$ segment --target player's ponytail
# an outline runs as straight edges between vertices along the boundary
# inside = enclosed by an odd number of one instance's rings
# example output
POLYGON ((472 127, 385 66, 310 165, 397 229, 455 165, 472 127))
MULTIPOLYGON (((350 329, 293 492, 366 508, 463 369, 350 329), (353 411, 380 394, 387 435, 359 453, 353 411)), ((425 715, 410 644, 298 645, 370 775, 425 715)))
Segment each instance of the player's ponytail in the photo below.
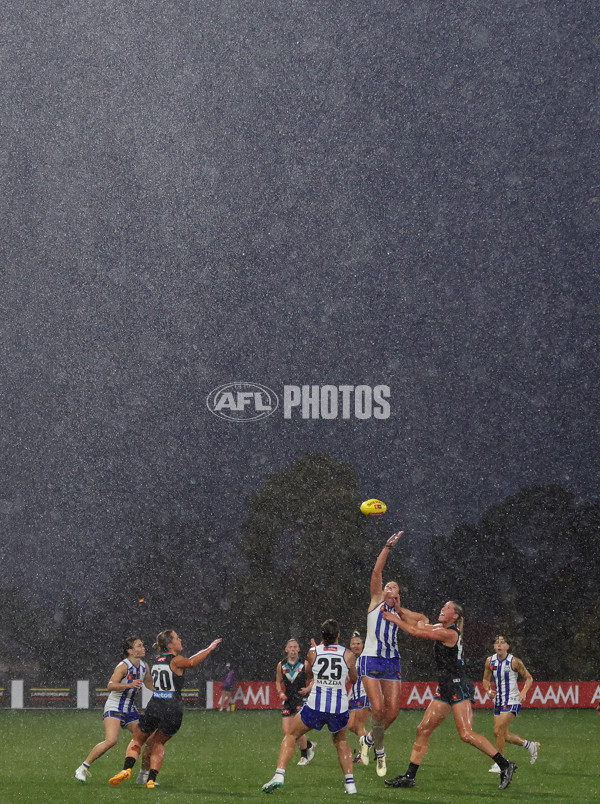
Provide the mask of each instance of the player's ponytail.
POLYGON ((453 601, 449 601, 451 602, 455 612, 458 616, 456 623, 461 637, 463 636, 464 626, 464 610, 462 606, 453 601))
POLYGON ((156 641, 153 645, 153 650, 158 654, 168 653, 168 644, 172 641, 173 635, 173 629, 167 629, 157 634, 156 641))

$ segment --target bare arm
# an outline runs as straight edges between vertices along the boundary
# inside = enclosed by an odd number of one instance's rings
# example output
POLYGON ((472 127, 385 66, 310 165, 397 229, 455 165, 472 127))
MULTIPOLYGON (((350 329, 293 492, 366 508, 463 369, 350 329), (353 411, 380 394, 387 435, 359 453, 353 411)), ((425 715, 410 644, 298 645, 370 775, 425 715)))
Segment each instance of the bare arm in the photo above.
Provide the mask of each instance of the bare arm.
POLYGON ((398 612, 402 619, 411 624, 415 624, 420 621, 425 623, 429 623, 429 618, 425 615, 421 613, 414 612, 402 607, 398 612))
POLYGON ((525 680, 524 685, 519 694, 519 699, 521 703, 524 703, 530 688, 533 682, 533 678, 521 660, 516 657, 513 657, 513 669, 518 673, 519 677, 525 680))
POLYGON ((354 654, 351 650, 347 649, 345 650, 344 658, 349 668, 348 678, 351 684, 355 684, 358 679, 358 673, 356 667, 356 658, 354 654))
POLYGON ((180 670, 182 671, 196 666, 202 662, 222 641, 222 638, 218 638, 211 643, 208 647, 194 654, 188 658, 178 655, 171 660, 170 667, 175 671, 180 670))
POLYGON ((307 682, 307 686, 312 686, 314 682, 314 675, 312 669, 313 664, 316 654, 313 648, 311 648, 308 653, 305 662, 305 674, 307 682))
POLYGON ((275 681, 277 692, 279 696, 282 703, 286 700, 286 696, 285 689, 283 684, 283 680, 282 665, 280 661, 277 666, 276 677, 276 681, 275 681))
POLYGON ((395 613, 386 611, 382 614, 383 618, 392 622, 405 632, 415 637, 444 643, 448 647, 454 647, 458 639, 458 633, 453 629, 448 629, 442 623, 431 624, 420 621, 413 623, 406 622, 395 613))
POLYGON ((487 657, 485 665, 484 673, 482 681, 482 685, 487 695, 490 699, 494 699, 495 693, 491 690, 492 672, 490 664, 491 657, 487 657))
POLYGON ((143 683, 141 679, 137 679, 130 683, 122 683, 122 679, 127 675, 127 666, 124 662, 120 662, 116 667, 107 685, 108 692, 120 692, 132 689, 139 689, 143 683))
POLYGON ((390 551, 396 544, 403 534, 402 530, 389 538, 380 553, 375 563, 372 573, 370 585, 371 604, 370 607, 371 609, 383 600, 383 573, 390 551))

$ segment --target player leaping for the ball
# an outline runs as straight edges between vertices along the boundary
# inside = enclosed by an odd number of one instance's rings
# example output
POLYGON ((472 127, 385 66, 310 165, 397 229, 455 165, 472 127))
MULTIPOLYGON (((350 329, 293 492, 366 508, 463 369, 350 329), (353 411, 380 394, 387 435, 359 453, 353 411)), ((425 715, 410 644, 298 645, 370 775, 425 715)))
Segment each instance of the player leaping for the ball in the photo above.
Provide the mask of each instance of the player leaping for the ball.
POLYGON ((416 786, 415 778, 427 751, 431 734, 451 713, 461 739, 492 758, 501 768, 499 790, 508 787, 517 768, 516 764, 506 759, 490 742, 485 736, 474 732, 472 706, 474 695, 472 682, 466 674, 462 640, 464 617, 463 607, 453 601, 447 601, 441 609, 436 624, 420 621, 411 624, 392 612, 385 612, 384 618, 394 623, 408 634, 433 642, 435 659, 438 675, 438 687, 418 727, 407 772, 392 779, 386 779, 384 784, 396 788, 407 788, 416 786))
POLYGON ((369 749, 374 745, 376 761, 376 771, 379 776, 385 776, 387 771, 384 738, 385 731, 397 718, 400 707, 401 685, 401 664, 397 641, 397 626, 383 619, 383 612, 394 612, 408 622, 416 622, 421 619, 426 620, 424 615, 402 608, 398 584, 394 581, 383 585, 383 570, 390 552, 403 534, 402 530, 390 537, 376 560, 372 573, 370 584, 371 599, 367 616, 367 632, 363 651, 358 661, 358 670, 362 677, 363 686, 370 702, 372 714, 372 732, 360 738, 362 764, 369 763, 369 749))

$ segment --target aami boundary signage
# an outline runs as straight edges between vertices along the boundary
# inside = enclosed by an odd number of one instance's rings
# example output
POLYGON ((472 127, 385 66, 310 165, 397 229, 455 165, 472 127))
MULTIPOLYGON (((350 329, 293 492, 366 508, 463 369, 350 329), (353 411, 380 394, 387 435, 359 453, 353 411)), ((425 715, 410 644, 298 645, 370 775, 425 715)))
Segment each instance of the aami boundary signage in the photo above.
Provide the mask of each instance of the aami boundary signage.
MULTIPOLYGON (((525 704, 525 708, 591 708, 600 703, 600 682, 537 682, 532 685, 525 704)), ((232 702, 237 709, 277 709, 281 707, 274 682, 238 682, 235 687, 232 702)), ((402 682, 401 708, 408 709, 426 708, 432 698, 437 686, 436 682, 422 682, 418 683, 402 682)), ((207 692, 206 705, 208 709, 218 708, 221 692, 221 684, 217 682, 207 682, 207 692)), ((492 708, 493 704, 484 695, 483 687, 480 682, 475 682, 475 708, 492 708)))

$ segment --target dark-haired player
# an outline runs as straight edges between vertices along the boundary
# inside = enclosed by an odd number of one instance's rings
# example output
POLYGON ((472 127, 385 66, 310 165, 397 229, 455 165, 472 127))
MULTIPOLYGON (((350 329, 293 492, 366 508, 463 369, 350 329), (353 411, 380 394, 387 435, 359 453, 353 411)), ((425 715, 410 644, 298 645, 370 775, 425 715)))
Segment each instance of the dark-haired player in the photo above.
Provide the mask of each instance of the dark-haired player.
POLYGON ((339 624, 334 620, 328 619, 321 626, 322 643, 310 649, 306 661, 307 680, 314 680, 309 697, 299 713, 295 715, 290 731, 282 740, 276 771, 272 779, 261 788, 268 794, 283 786, 287 767, 294 753, 295 741, 312 729, 321 730, 325 724, 331 733, 337 750, 339 763, 344 773, 346 793, 353 794, 357 793, 353 775, 352 753, 346 739, 346 728, 349 717, 346 683, 347 679, 354 684, 357 679, 354 653, 338 644, 339 636, 339 624))
POLYGON ((128 746, 123 770, 109 780, 110 784, 114 786, 131 777, 131 770, 140 754, 141 748, 152 734, 152 746, 150 758, 150 769, 146 787, 153 789, 156 785, 156 779, 164 758, 164 744, 177 733, 181 725, 183 714, 182 693, 184 670, 194 667, 203 661, 221 642, 220 638, 215 640, 206 648, 187 658, 180 655, 183 649, 181 639, 174 630, 169 629, 159 633, 153 648, 159 654, 152 666, 151 671, 154 687, 153 696, 135 729, 133 737, 128 746))
MULTIPOLYGON (((103 716, 105 739, 93 747, 83 763, 75 770, 75 778, 81 782, 86 782, 91 773, 89 769, 91 764, 116 744, 121 729, 128 729, 132 734, 141 715, 135 705, 135 695, 143 684, 151 691, 153 687, 151 676, 147 672, 147 666, 144 660, 146 650, 140 637, 134 636, 125 639, 122 645, 122 660, 115 668, 107 686, 109 693, 105 704, 103 716)), ((149 768, 149 747, 144 751, 143 766, 149 768)))
MULTIPOLYGON (((495 653, 486 659, 482 684, 487 694, 494 702, 494 726, 496 749, 503 754, 506 742, 526 748, 530 756, 530 764, 535 764, 540 746, 539 742, 527 740, 511 732, 510 727, 517 716, 533 682, 533 678, 521 660, 509 652, 510 644, 503 635, 497 635, 494 641, 495 653), (518 686, 519 678, 525 682, 520 691, 518 686), (491 688, 492 682, 495 686, 495 693, 491 688)), ((500 773, 500 767, 494 763, 489 772, 500 773)))

